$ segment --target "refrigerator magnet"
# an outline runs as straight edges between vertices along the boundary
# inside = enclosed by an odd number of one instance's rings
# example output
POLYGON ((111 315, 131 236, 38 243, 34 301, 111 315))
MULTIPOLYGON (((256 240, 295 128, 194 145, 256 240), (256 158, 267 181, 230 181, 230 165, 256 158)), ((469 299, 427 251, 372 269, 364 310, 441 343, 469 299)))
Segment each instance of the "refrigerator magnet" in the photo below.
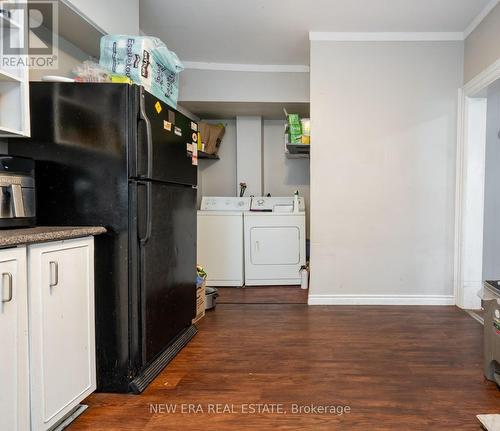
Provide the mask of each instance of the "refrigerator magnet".
POLYGON ((156 110, 158 114, 162 111, 162 107, 160 102, 158 100, 155 105, 154 104, 156 110))
POLYGON ((198 164, 198 153, 197 146, 195 145, 193 145, 192 158, 192 165, 197 166, 198 164))
POLYGON ((179 136, 182 136, 182 131, 179 127, 175 126, 174 129, 174 133, 179 136))
POLYGON ((196 122, 191 122, 191 130, 194 130, 192 131, 197 132, 198 130, 198 126, 196 122))
POLYGON ((165 121, 163 121, 163 126, 165 130, 170 132, 172 127, 172 123, 168 121, 163 120, 165 121))

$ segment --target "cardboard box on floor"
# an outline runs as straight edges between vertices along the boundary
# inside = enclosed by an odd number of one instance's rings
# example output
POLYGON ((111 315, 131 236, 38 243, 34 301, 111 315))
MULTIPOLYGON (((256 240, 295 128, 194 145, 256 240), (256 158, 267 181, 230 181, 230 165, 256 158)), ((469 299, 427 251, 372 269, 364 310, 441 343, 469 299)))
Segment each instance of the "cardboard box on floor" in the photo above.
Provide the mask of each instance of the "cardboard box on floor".
POLYGON ((196 295, 196 315, 194 319, 192 321, 193 324, 197 322, 205 316, 206 293, 206 282, 205 279, 201 285, 197 286, 196 295))
POLYGON ((208 154, 217 154, 223 137, 225 133, 225 127, 220 124, 210 124, 203 122, 199 122, 199 129, 204 152, 208 154))

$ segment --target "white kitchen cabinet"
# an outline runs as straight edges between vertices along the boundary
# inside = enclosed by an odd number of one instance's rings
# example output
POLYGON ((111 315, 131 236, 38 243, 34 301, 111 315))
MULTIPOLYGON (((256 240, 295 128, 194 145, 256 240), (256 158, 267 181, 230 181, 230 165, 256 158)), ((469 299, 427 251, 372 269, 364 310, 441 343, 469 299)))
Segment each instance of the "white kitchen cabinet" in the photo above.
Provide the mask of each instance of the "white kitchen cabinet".
MULTIPOLYGON (((29 90, 29 71, 25 61, 20 63, 19 61, 15 61, 6 63, 3 60, 0 65, 0 137, 29 137, 30 133, 29 90)), ((21 23, 24 21, 22 15, 22 9, 7 9, 11 13, 10 17, 0 13, 0 27, 10 40, 10 45, 14 47, 23 45, 24 32, 21 23)))
POLYGON ((28 249, 29 276, 30 360, 31 404, 32 430, 45 430, 51 427, 76 407, 79 403, 96 389, 94 306, 94 286, 93 237, 32 245, 28 249))
POLYGON ((0 380, 1 384, 0 393, 0 430, 13 430, 22 431, 29 430, 29 385, 28 342, 28 313, 27 292, 26 247, 19 247, 0 250, 0 293, 1 297, 0 308, 0 380))

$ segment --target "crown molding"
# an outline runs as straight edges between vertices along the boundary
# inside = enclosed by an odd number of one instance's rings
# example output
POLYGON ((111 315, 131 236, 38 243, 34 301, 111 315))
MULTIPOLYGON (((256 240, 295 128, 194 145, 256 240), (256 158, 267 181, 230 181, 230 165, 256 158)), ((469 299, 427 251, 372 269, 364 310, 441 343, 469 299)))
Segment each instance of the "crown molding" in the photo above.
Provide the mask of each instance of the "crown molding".
POLYGON ((317 32, 313 31, 309 33, 309 39, 312 41, 379 41, 383 42, 396 41, 463 41, 464 37, 462 32, 317 32))
POLYGON ((223 63, 202 62, 190 61, 181 61, 186 69, 204 70, 223 71, 246 72, 286 73, 309 73, 310 69, 308 65, 281 65, 259 64, 245 64, 223 63))
POLYGON ((475 17, 464 31, 464 39, 466 39, 479 25, 486 17, 496 6, 500 1, 500 0, 491 0, 476 17, 475 17))

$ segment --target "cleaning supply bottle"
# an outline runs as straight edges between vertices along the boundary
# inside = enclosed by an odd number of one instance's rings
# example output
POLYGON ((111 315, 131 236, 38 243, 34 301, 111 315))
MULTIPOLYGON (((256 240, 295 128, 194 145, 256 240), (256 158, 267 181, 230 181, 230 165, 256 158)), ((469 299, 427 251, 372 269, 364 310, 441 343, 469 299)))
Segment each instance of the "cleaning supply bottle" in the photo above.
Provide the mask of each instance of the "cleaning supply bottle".
POLYGON ((293 211, 294 213, 298 213, 299 211, 299 192, 297 189, 294 193, 293 207, 293 211))
POLYGON ((309 273, 309 269, 307 265, 303 265, 299 271, 301 279, 301 289, 306 290, 308 289, 309 273))

